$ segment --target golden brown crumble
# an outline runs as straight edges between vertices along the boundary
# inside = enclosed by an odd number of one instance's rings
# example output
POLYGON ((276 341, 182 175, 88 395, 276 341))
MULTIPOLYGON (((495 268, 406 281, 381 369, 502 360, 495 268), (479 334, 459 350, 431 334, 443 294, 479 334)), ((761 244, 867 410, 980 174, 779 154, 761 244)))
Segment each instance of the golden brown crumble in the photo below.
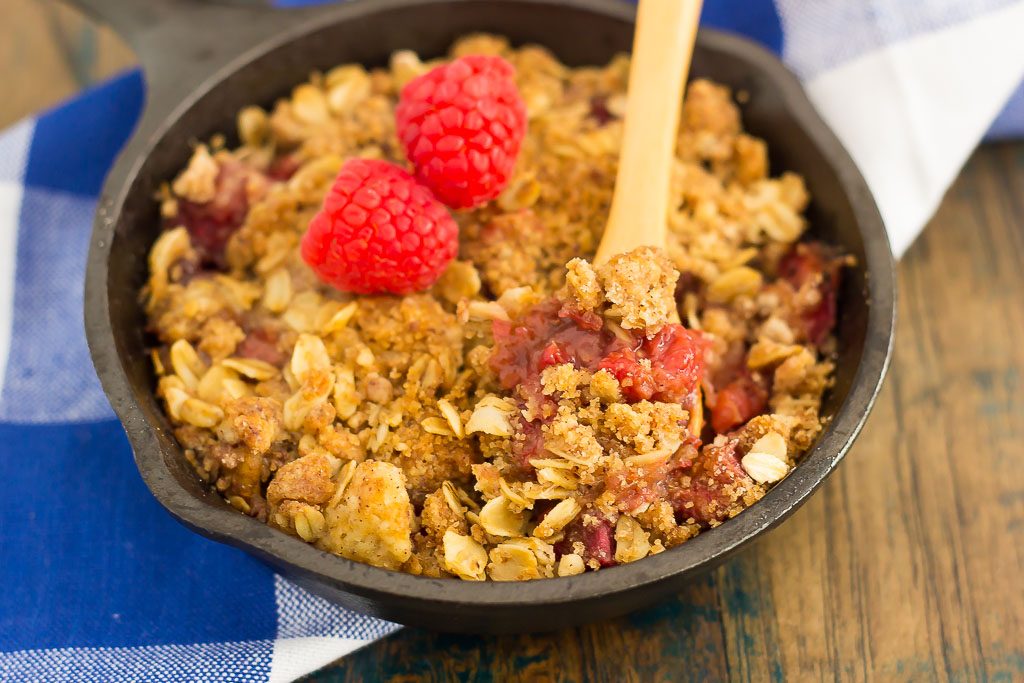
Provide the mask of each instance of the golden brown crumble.
POLYGON ((642 248, 631 252, 614 256, 606 263, 598 267, 597 273, 609 304, 606 315, 620 320, 620 325, 625 329, 647 330, 651 333, 657 332, 664 324, 680 321, 675 298, 675 289, 679 274, 662 250, 642 248))
MULTIPOLYGON (((392 114, 400 86, 442 61, 397 51, 386 69, 347 64, 313 76, 267 110, 254 105, 238 113, 239 148, 198 145, 185 169, 160 192, 165 229, 151 250, 144 297, 159 395, 187 460, 234 508, 329 552, 370 564, 432 577, 507 580, 568 576, 662 552, 742 512, 799 461, 821 432, 821 401, 835 371, 814 325, 833 284, 835 257, 794 247, 806 227, 807 188, 794 173, 770 177, 766 143, 745 133, 729 89, 702 79, 689 83, 677 143, 667 250, 644 249, 590 265, 610 208, 621 136, 629 58, 621 54, 604 67, 569 68, 538 46, 512 47, 504 38, 474 34, 455 43, 450 54, 500 54, 515 65, 530 124, 512 181, 496 201, 459 214, 460 256, 429 292, 402 297, 355 297, 321 285, 299 255, 298 241, 343 162, 355 156, 402 162, 392 114), (635 345, 674 325, 702 331, 704 382, 682 400, 637 399, 610 369, 559 356, 511 390, 492 363, 499 328, 510 334, 556 293, 563 307, 550 313, 607 344, 635 345), (245 209, 221 252, 195 238, 189 217, 213 204, 245 209), (760 401, 760 409, 718 434, 725 405, 741 400, 760 401)), ((640 357, 636 367, 653 375, 660 366, 640 357)))
POLYGON ((409 559, 412 553, 411 535, 414 521, 414 513, 405 485, 405 479, 401 469, 391 464, 367 459, 356 466, 350 483, 327 503, 325 511, 326 531, 318 544, 324 549, 347 558, 395 570, 409 559))
POLYGON ((561 297, 582 311, 594 311, 604 303, 605 294, 598 279, 598 275, 589 262, 579 258, 574 258, 566 264, 566 285, 561 297))
POLYGON ((595 373, 591 379, 590 389, 593 395, 606 404, 612 404, 622 401, 622 396, 618 380, 608 371, 602 369, 595 373))
POLYGON ((174 182, 172 186, 174 193, 179 197, 198 203, 208 202, 214 199, 216 192, 216 180, 219 173, 219 166, 210 154, 206 145, 198 145, 186 168, 174 182))
POLYGON ((550 396, 556 394, 564 399, 573 399, 581 397, 580 387, 590 384, 590 374, 585 370, 577 369, 572 363, 564 363, 546 368, 541 375, 541 381, 544 393, 550 396))

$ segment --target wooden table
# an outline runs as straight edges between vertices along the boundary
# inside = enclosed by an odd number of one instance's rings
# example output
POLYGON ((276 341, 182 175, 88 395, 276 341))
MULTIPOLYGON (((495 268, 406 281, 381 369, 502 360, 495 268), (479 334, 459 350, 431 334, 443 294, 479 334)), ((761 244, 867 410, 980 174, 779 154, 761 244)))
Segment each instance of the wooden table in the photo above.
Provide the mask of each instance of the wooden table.
MULTIPOLYGON (((836 474, 791 520, 666 604, 619 620, 543 636, 464 638, 408 629, 348 657, 311 678, 316 681, 429 680, 505 681, 798 680, 1024 680, 1024 261, 1024 144, 989 145, 974 155, 926 231, 899 265, 899 329, 892 372, 863 434, 836 474)), ((71 93, 77 87, 130 62, 130 54, 108 33, 95 34, 70 13, 48 11, 35 0, 4 0, 0 5, 0 70, 33 86, 0 103, 0 126, 71 93), (78 55, 70 68, 51 27, 63 27, 64 54, 78 55)))

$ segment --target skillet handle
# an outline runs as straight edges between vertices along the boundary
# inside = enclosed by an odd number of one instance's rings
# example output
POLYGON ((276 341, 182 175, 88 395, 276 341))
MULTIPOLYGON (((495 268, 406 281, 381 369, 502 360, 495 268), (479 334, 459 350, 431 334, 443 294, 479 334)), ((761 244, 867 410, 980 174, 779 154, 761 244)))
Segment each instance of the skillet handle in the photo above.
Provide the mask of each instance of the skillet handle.
POLYGON ((170 110, 211 75, 251 48, 315 12, 316 8, 276 9, 262 0, 76 0, 63 1, 102 23, 110 25, 135 51, 142 65, 147 86, 147 113, 170 110))
MULTIPOLYGON (((135 51, 143 68, 146 85, 146 103, 140 120, 108 175, 99 198, 90 250, 89 268, 105 270, 118 218, 128 195, 128 182, 144 159, 150 154, 162 128, 175 118, 174 112, 191 99, 211 79, 227 70, 248 51, 274 37, 283 35, 327 9, 323 6, 283 10, 269 7, 264 1, 218 0, 63 0, 100 22, 108 24, 124 38, 135 51)), ((101 298, 104 310, 108 306, 107 293, 102 291, 86 295, 101 298)), ((97 278, 90 276, 88 289, 103 286, 97 278)))

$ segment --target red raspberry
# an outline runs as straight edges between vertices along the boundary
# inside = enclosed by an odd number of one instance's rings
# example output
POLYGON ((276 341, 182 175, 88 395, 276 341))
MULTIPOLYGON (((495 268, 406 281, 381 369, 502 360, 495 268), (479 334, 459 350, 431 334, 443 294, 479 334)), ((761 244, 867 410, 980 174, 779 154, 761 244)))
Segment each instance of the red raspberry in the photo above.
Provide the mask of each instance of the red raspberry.
POLYGON ((379 160, 353 159, 344 164, 302 240, 301 255, 323 281, 341 290, 365 294, 388 292, 399 295, 424 290, 434 283, 458 251, 458 229, 456 223, 442 204, 407 172, 394 164, 379 160))
POLYGON ((429 187, 440 200, 452 208, 467 208, 479 206, 498 196, 508 183, 525 134, 527 123, 526 108, 514 82, 514 68, 504 59, 494 56, 473 55, 460 58, 432 70, 409 82, 402 90, 396 112, 397 132, 409 160, 415 165, 418 179, 429 187))

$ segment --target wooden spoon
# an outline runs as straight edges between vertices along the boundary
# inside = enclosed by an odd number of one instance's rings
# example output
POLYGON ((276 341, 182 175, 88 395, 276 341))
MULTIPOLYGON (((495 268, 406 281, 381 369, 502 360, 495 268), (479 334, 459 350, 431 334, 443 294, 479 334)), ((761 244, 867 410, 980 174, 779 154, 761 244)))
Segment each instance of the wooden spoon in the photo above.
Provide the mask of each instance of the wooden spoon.
POLYGON ((671 174, 684 88, 689 67, 703 0, 639 0, 631 63, 622 147, 609 219, 594 260, 598 264, 617 254, 630 251, 641 246, 665 247, 671 174))

